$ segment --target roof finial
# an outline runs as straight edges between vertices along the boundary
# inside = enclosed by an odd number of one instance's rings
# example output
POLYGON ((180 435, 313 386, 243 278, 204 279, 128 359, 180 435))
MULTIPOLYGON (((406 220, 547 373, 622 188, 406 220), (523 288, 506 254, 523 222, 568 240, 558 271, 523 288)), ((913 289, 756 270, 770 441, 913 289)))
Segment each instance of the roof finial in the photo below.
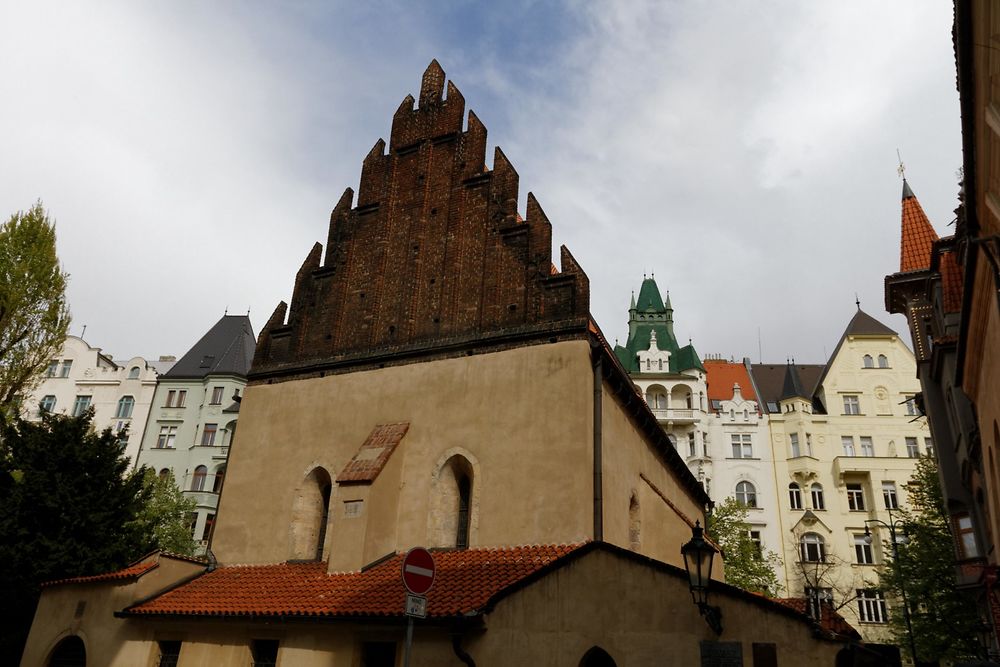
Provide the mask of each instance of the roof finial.
POLYGON ((856 296, 855 302, 858 310, 860 311, 860 302, 859 297, 857 293, 855 293, 855 298, 856 296))
POLYGON ((247 311, 246 316, 249 317, 251 311, 251 307, 250 309, 249 305, 247 311))
POLYGON ((83 325, 83 326, 80 338, 83 339, 85 336, 87 325, 83 325))
POLYGON ((905 166, 901 158, 900 152, 898 148, 896 150, 897 154, 898 162, 897 172, 900 178, 905 181, 905 166))
POLYGON ((227 316, 228 314, 228 305, 227 305, 224 310, 224 316, 227 316))
POLYGON ((647 279, 647 275, 645 271, 644 271, 643 275, 643 279, 645 280, 647 279))

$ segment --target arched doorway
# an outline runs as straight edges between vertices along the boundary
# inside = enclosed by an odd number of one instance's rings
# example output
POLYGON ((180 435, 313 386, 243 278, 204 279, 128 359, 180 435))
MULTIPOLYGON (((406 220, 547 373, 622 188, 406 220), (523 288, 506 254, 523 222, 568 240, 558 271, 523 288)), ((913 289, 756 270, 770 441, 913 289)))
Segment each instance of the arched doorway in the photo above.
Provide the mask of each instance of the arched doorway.
POLYGON ((73 635, 62 639, 50 656, 48 663, 48 667, 86 667, 86 652, 84 644, 80 637, 73 635))
POLYGON ((579 664, 580 667, 616 667, 616 663, 608 653, 599 647, 595 646, 588 650, 584 655, 579 664))

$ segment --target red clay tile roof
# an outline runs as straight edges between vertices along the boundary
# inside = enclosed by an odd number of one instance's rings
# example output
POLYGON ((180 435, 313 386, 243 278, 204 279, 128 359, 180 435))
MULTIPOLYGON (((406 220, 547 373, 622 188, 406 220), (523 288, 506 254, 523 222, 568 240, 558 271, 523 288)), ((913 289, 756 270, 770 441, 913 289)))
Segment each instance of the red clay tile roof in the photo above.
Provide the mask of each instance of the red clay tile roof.
POLYGON ((707 373, 707 383, 709 406, 712 400, 731 400, 733 395, 733 384, 738 383, 743 397, 748 400, 757 401, 753 386, 745 367, 742 363, 735 363, 722 360, 708 359, 703 362, 707 373))
POLYGON ((49 581, 42 584, 43 587, 66 584, 98 582, 134 579, 151 570, 159 565, 154 561, 147 561, 133 564, 123 569, 98 575, 77 577, 49 581))
POLYGON ((907 189, 904 194, 908 193, 912 196, 905 196, 902 201, 902 224, 900 266, 900 272, 905 272, 930 268, 932 245, 938 237, 916 197, 907 189))
POLYGON ((961 312, 962 292, 962 274, 954 252, 942 252, 940 258, 939 270, 941 275, 943 306, 946 313, 961 312))
MULTIPOLYGON (((859 632, 852 626, 827 602, 822 602, 820 627, 825 631, 839 637, 845 637, 862 638, 859 632)), ((774 601, 808 616, 807 600, 803 598, 775 598, 774 601)))
MULTIPOLYGON (((263 617, 301 616, 336 617, 402 616, 406 593, 401 580, 402 553, 394 555, 360 572, 327 574, 325 563, 288 563, 272 565, 223 566, 186 584, 126 610, 130 614, 150 615, 246 616, 263 617)), ((437 572, 435 584, 427 596, 427 612, 430 617, 445 617, 469 614, 488 608, 493 597, 584 545, 575 544, 433 551, 437 572)))
POLYGON ((341 472, 336 479, 337 483, 366 482, 373 482, 384 467, 394 450, 408 430, 409 422, 396 423, 379 425, 375 427, 352 459, 341 472))

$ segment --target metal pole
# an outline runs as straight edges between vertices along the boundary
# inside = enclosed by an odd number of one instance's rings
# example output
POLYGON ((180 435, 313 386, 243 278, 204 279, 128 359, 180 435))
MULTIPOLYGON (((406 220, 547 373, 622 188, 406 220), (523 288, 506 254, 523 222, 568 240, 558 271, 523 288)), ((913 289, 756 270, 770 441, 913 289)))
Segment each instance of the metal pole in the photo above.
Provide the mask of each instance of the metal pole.
POLYGON ((410 663, 411 648, 412 644, 413 628, 414 623, 412 615, 408 619, 405 643, 404 648, 404 658, 403 667, 409 667, 410 663))

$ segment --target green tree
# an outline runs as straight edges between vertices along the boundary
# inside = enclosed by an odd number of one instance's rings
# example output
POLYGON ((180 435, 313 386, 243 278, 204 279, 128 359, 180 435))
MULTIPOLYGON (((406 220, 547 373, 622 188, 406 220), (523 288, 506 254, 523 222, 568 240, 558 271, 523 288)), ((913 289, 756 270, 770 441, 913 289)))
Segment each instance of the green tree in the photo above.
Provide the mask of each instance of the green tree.
POLYGON ((772 551, 762 551, 759 545, 751 537, 751 528, 747 521, 748 509, 734 498, 727 498, 717 505, 707 517, 707 535, 719 545, 723 552, 724 570, 727 583, 751 591, 771 597, 776 595, 781 589, 774 567, 780 557, 772 551))
POLYGON ((895 643, 908 650, 909 638, 902 608, 902 594, 904 585, 918 658, 922 661, 953 660, 976 657, 980 651, 974 630, 979 622, 974 601, 955 588, 955 544, 938 479, 937 466, 933 456, 925 455, 918 462, 908 486, 909 507, 893 513, 895 521, 903 526, 901 532, 907 537, 897 540, 898 559, 893 559, 891 544, 887 539, 884 543, 885 565, 879 569, 880 586, 888 596, 894 599, 899 613, 891 614, 890 625, 895 643))
POLYGON ((189 517, 196 509, 197 505, 194 499, 185 497, 177 485, 172 472, 162 477, 150 469, 146 469, 143 482, 149 493, 149 499, 137 518, 142 534, 152 533, 154 547, 170 552, 185 555, 194 555, 196 545, 192 535, 189 517))
POLYGON ((42 582, 69 577, 92 575, 121 568, 150 550, 155 540, 149 525, 139 520, 152 492, 144 483, 145 469, 130 471, 129 459, 124 456, 124 443, 109 429, 97 434, 92 428, 93 410, 78 418, 44 414, 40 422, 27 422, 16 416, 0 425, 0 588, 4 598, 0 606, 0 664, 17 664, 35 611, 42 582))
POLYGON ((16 399, 30 391, 40 376, 42 370, 62 346, 70 320, 65 294, 67 274, 61 269, 56 252, 55 227, 39 200, 28 212, 18 211, 0 226, 0 420, 13 413, 16 399))

